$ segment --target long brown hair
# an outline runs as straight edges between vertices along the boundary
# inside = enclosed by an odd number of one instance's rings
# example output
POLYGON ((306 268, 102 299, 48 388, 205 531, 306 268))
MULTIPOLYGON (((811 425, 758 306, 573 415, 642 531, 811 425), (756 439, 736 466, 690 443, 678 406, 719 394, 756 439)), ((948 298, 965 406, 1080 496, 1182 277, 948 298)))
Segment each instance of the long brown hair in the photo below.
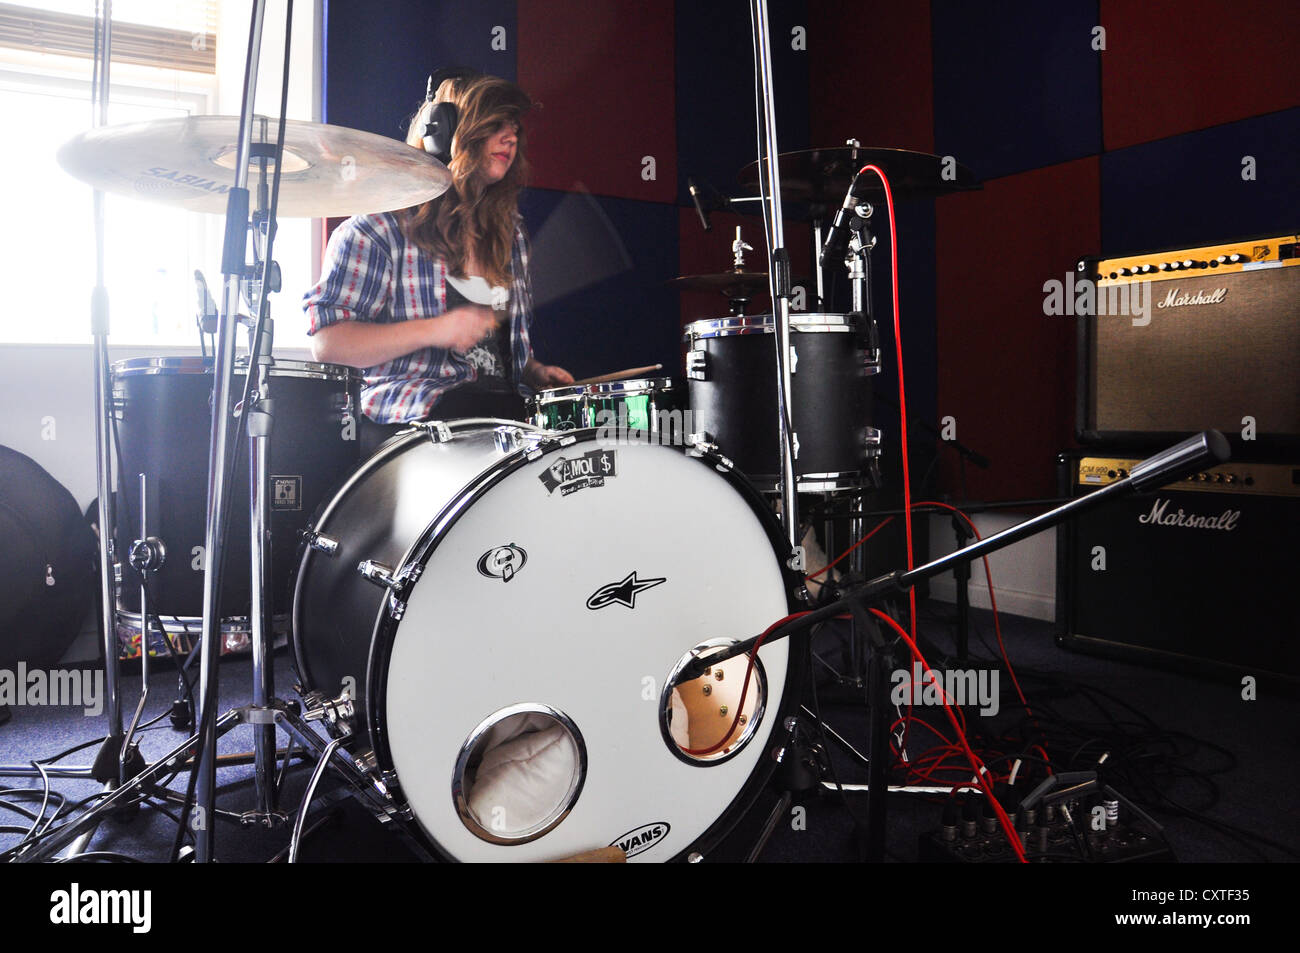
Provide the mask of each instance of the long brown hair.
POLYGON ((453 177, 452 187, 436 199, 406 210, 400 217, 407 237, 421 248, 446 261, 452 274, 464 278, 467 259, 471 251, 493 285, 509 285, 518 196, 528 173, 522 117, 534 103, 516 84, 497 77, 483 75, 443 80, 433 99, 422 106, 409 125, 406 142, 420 149, 427 119, 436 103, 451 102, 457 107, 458 119, 448 167, 453 177), (515 158, 503 180, 489 185, 480 173, 489 140, 504 122, 514 123, 518 129, 515 158))

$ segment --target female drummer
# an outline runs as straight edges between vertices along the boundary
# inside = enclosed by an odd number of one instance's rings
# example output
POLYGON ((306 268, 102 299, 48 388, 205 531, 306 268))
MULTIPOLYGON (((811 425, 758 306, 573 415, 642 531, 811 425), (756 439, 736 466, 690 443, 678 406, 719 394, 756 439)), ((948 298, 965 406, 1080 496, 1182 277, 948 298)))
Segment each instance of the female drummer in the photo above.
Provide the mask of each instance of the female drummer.
POLYGON ((363 368, 360 429, 361 453, 367 454, 408 421, 478 416, 523 419, 523 399, 534 391, 573 383, 572 375, 562 368, 541 363, 533 356, 529 334, 532 317, 527 244, 516 202, 527 173, 522 119, 533 103, 516 85, 497 77, 477 75, 444 80, 411 121, 407 144, 426 149, 429 119, 438 103, 453 103, 457 112, 448 165, 453 182, 443 196, 399 212, 355 216, 342 223, 329 239, 322 279, 304 297, 314 360, 363 368))

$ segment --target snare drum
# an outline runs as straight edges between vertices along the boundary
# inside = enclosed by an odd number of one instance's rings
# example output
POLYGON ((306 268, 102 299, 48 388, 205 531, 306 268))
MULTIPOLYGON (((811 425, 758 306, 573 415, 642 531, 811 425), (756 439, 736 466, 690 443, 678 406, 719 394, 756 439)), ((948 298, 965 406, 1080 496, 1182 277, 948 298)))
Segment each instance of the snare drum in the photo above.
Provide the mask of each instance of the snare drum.
POLYGON ((596 384, 568 386, 541 391, 529 399, 529 418, 534 425, 545 430, 562 431, 600 427, 644 432, 655 442, 672 443, 680 434, 680 392, 670 378, 648 378, 596 384))
MULTIPOLYGON (((879 454, 880 433, 871 426, 870 376, 879 372, 879 356, 866 349, 861 330, 843 314, 791 314, 791 380, 796 440, 794 468, 800 492, 827 492, 861 487, 871 458, 879 454)), ((781 482, 773 315, 769 314, 739 316, 692 322, 686 329, 688 383, 693 432, 703 434, 764 492, 775 492, 781 482)))
MULTIPOLYGON (((141 532, 139 473, 148 476, 149 533, 163 541, 167 557, 153 579, 151 608, 160 615, 191 621, 202 617, 208 457, 213 383, 213 360, 196 357, 154 357, 120 361, 113 365, 114 436, 119 442, 120 462, 116 510, 116 549, 122 559, 141 532)), ((270 438, 268 504, 272 540, 270 557, 271 593, 279 612, 288 613, 289 583, 301 533, 312 513, 359 459, 354 412, 358 382, 346 367, 279 360, 270 368, 270 388, 275 410, 270 438)), ((229 502, 229 527, 225 540, 226 563, 220 612, 224 620, 250 614, 250 542, 248 492, 248 445, 240 440, 229 502)), ((127 618, 140 612, 138 577, 130 571, 119 593, 119 607, 127 618)), ((233 391, 241 394, 247 367, 236 364, 233 391)))
POLYGON ((692 682, 675 684, 673 676, 698 651, 750 637, 788 613, 798 580, 782 564, 788 546, 763 499, 713 454, 700 458, 652 442, 604 442, 590 428, 562 435, 511 422, 424 424, 393 438, 359 468, 313 522, 296 575, 292 641, 306 701, 339 714, 331 729, 392 800, 392 811, 437 857, 467 861, 545 861, 617 843, 638 860, 667 860, 710 849, 757 793, 774 765, 768 749, 783 735, 782 715, 794 701, 798 657, 782 641, 763 648, 741 717, 736 717, 746 660, 739 658, 692 682))

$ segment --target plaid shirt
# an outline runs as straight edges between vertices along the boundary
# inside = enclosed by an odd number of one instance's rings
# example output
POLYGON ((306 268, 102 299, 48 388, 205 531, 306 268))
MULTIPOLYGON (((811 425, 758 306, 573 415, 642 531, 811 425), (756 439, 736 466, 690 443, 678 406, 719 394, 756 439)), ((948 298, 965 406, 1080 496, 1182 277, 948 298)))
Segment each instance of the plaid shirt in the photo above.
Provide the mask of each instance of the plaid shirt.
MULTIPOLYGON (((303 297, 311 335, 334 323, 349 320, 385 323, 438 316, 447 311, 447 265, 409 241, 392 213, 351 217, 335 229, 328 243, 321 281, 303 297)), ((477 370, 458 352, 429 347, 363 370, 361 408, 368 418, 382 424, 428 419, 442 393, 477 379, 477 370)), ((521 224, 516 227, 509 306, 513 378, 525 398, 534 392, 521 382, 532 352, 529 331, 532 319, 526 238, 521 224)))

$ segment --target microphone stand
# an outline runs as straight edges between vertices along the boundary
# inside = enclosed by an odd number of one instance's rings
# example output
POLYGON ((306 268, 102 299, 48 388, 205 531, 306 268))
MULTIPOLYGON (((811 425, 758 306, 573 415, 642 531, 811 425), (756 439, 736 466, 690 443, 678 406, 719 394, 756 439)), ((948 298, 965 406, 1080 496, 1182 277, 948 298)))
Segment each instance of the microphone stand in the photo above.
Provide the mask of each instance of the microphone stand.
POLYGON ((771 52, 767 0, 751 0, 758 137, 758 171, 769 257, 769 289, 773 310, 777 378, 778 440, 780 451, 782 507, 781 515, 791 552, 788 569, 804 571, 804 552, 799 535, 797 480, 794 463, 797 437, 793 429, 791 349, 791 333, 789 315, 789 296, 791 292, 790 262, 784 239, 772 77, 771 52))

